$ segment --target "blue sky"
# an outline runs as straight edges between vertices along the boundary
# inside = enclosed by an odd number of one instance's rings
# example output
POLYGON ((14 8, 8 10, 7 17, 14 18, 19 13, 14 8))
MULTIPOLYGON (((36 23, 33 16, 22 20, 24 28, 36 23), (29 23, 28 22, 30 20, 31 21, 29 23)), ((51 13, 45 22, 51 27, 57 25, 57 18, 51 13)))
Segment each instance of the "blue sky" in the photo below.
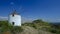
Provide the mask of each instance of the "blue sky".
POLYGON ((20 13, 21 16, 25 18, 33 20, 31 19, 42 19, 46 21, 55 22, 60 22, 60 0, 0 0, 0 14, 1 18, 2 16, 6 18, 7 17, 9 13, 13 12, 13 8, 15 8, 16 9, 18 13, 20 13))

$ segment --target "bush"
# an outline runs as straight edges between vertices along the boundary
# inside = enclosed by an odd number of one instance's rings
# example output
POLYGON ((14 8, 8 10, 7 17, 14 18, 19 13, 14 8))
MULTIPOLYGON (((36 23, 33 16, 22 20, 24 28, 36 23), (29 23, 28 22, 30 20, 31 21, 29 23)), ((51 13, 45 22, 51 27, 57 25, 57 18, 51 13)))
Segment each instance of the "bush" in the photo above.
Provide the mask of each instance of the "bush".
POLYGON ((13 26, 13 28, 9 31, 12 31, 10 32, 14 34, 19 33, 23 31, 23 28, 18 26, 13 26))
POLYGON ((0 32, 2 32, 11 31, 12 33, 15 32, 13 33, 18 32, 22 32, 24 30, 19 26, 14 26, 9 23, 7 22, 9 21, 0 21, 0 32))

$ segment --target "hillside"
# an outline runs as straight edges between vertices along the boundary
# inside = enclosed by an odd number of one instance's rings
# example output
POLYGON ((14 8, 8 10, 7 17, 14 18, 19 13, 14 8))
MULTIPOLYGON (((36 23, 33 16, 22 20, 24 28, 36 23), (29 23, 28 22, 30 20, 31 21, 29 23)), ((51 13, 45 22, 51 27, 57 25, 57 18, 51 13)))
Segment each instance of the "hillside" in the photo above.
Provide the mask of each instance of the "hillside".
MULTIPOLYGON (((17 34, 53 34, 53 33, 41 30, 39 30, 39 31, 31 27, 27 26, 22 26, 22 27, 24 30, 20 33, 14 33, 17 34)), ((7 31, 9 32, 5 32, 2 34, 11 34, 11 32, 7 31)))
POLYGON ((35 20, 33 21, 31 22, 33 23, 27 23, 27 22, 21 25, 23 26, 19 27, 21 26, 14 26, 9 23, 7 22, 9 21, 0 21, 0 33, 3 34, 59 34, 60 33, 60 29, 58 28, 55 29, 55 26, 50 24, 47 22, 40 20, 35 20))

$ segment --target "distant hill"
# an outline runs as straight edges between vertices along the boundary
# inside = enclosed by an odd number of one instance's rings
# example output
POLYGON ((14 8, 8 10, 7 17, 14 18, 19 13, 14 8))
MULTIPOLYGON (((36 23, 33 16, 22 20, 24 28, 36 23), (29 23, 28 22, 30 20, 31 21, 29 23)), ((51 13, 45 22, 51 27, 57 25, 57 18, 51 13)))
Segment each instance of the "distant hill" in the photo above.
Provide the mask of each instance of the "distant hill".
POLYGON ((60 22, 52 22, 49 24, 56 25, 60 25, 60 22))

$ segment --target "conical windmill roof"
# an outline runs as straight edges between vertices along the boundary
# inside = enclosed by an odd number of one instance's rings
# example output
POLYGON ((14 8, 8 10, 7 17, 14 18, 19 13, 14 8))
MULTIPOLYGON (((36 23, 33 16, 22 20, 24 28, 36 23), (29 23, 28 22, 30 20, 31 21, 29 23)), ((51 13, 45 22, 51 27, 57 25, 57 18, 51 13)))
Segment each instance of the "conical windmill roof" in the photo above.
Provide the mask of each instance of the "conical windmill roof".
POLYGON ((19 12, 18 14, 16 10, 15 10, 9 15, 19 15, 19 12))

